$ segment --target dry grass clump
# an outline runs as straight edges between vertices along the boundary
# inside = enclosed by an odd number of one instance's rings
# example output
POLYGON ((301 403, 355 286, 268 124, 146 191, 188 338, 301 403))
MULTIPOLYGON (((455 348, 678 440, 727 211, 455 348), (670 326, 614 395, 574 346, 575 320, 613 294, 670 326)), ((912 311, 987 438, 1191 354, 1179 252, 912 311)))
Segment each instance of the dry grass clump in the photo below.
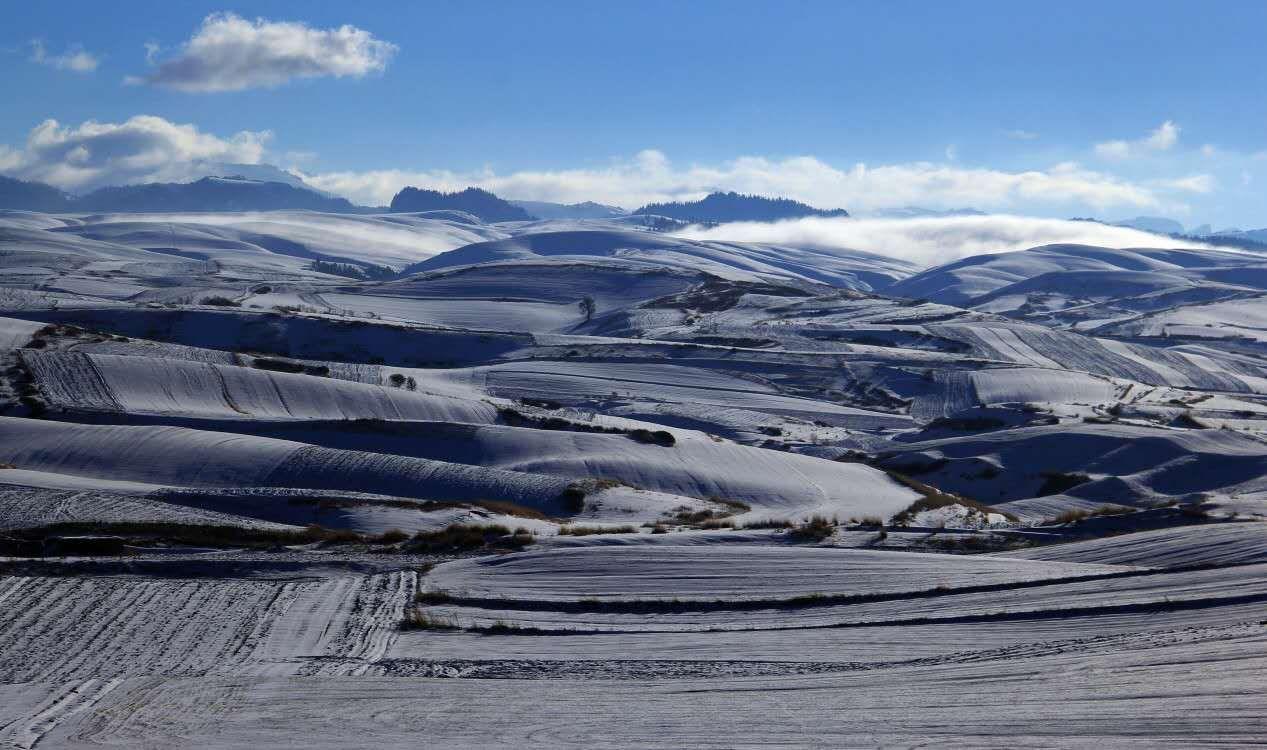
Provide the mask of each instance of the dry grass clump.
POLYGON ((437 616, 428 614, 424 608, 414 605, 406 610, 404 618, 399 625, 399 629, 404 631, 425 630, 455 630, 460 628, 452 617, 437 616))
POLYGON ((749 522, 743 525, 743 529, 749 530, 772 529, 781 529, 790 528, 795 525, 788 519, 762 519, 749 522))
POLYGON ((527 529, 519 528, 512 532, 508 527, 499 524, 485 525, 455 524, 437 531, 417 533, 403 545, 403 550, 411 552, 436 553, 491 548, 518 549, 534 542, 535 538, 527 529))
POLYGON ((602 534, 616 534, 637 533, 638 529, 634 526, 630 525, 624 525, 611 527, 602 526, 566 525, 559 527, 558 534, 561 536, 584 536, 602 534))
POLYGON ((1137 509, 1127 506, 1105 504, 1093 510, 1077 509, 1066 510, 1054 517, 1044 520, 1040 525, 1045 526, 1075 524, 1089 518, 1133 514, 1137 509))
POLYGON ((787 532, 790 538, 799 542, 819 542, 833 535, 836 527, 828 518, 816 514, 803 524, 793 527, 787 532))
POLYGON ((433 590, 423 591, 421 590, 415 593, 414 600, 416 603, 429 605, 449 603, 454 601, 455 597, 446 591, 440 590, 433 590))
POLYGON ((676 507, 672 522, 678 525, 694 526, 703 529, 735 528, 735 524, 727 519, 732 516, 750 511, 751 507, 745 502, 724 499, 717 496, 710 496, 709 502, 722 506, 722 509, 710 508, 695 510, 685 505, 676 507))
POLYGON ((149 546, 156 545, 222 548, 233 547, 257 549, 318 543, 324 545, 365 544, 395 544, 409 538, 405 532, 395 529, 380 535, 370 535, 344 529, 330 529, 317 525, 310 525, 301 529, 287 528, 256 528, 217 524, 191 524, 172 522, 66 522, 6 531, 7 535, 17 539, 42 543, 48 540, 68 536, 109 536, 121 538, 130 546, 149 546))

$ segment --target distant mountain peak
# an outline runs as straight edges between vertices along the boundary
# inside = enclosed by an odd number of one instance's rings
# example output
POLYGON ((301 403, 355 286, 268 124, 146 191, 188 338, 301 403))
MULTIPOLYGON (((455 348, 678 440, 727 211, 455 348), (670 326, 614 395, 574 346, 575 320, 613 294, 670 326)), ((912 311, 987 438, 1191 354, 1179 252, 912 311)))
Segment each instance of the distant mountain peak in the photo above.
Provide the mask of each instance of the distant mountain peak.
POLYGON ((528 221, 536 218, 523 209, 481 188, 470 187, 458 192, 446 192, 409 186, 404 188, 393 197, 390 208, 393 213, 436 211, 461 211, 469 213, 487 222, 528 221))
POLYGON ((1126 227, 1163 235, 1184 234, 1184 226, 1179 222, 1169 218, 1161 217, 1140 216, 1133 218, 1111 223, 1115 226, 1126 227))
POLYGON ((848 212, 843 209, 819 209, 791 199, 765 197, 732 192, 714 192, 697 201, 685 202, 653 203, 642 207, 632 213, 640 215, 658 215, 685 221, 714 223, 744 221, 773 221, 809 217, 848 217, 848 212))
POLYGON ((601 204, 593 201, 587 201, 571 204, 565 204, 541 201, 512 200, 511 203, 523 209, 530 214, 542 219, 608 219, 628 216, 629 212, 620 207, 601 204))

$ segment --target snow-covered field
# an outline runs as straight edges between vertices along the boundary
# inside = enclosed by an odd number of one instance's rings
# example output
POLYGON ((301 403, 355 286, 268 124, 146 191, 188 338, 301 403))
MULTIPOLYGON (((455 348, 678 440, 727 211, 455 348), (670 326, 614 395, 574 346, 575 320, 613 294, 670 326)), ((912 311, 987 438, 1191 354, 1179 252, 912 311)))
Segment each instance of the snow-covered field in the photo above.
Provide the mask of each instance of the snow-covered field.
POLYGON ((928 269, 857 250, 684 239, 623 218, 486 224, 463 214, 334 215, 309 212, 65 215, 4 211, 0 213, 0 611, 0 747, 719 747, 1172 747, 1256 745, 1267 729, 1262 677, 1267 673, 1267 336, 1267 260, 1247 251, 1059 245, 979 256, 928 269))

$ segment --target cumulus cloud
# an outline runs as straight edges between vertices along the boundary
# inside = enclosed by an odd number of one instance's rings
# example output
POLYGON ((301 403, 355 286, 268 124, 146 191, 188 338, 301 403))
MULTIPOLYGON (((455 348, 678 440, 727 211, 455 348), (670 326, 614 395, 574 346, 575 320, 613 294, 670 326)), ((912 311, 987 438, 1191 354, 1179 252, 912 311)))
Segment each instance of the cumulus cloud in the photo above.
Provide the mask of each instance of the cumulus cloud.
MULTIPOLYGON (((259 19, 251 21, 231 13, 209 15, 194 34, 172 58, 158 62, 155 71, 142 79, 132 79, 188 92, 222 92, 281 85, 293 79, 329 76, 359 78, 384 69, 398 48, 394 44, 377 39, 369 32, 350 25, 329 29, 317 29, 300 22, 276 22, 259 19)), ((154 59, 154 48, 147 48, 147 58, 154 59)))
POLYGON ((1101 158, 1117 161, 1172 149, 1178 142, 1181 128, 1172 121, 1168 120, 1142 138, 1134 141, 1114 140, 1099 143, 1095 145, 1095 151, 1101 158))
POLYGON ((23 149, 0 148, 0 170, 19 178, 46 182, 69 191, 84 191, 105 185, 158 181, 179 181, 198 176, 200 165, 210 162, 255 164, 260 162, 272 133, 243 131, 226 138, 202 132, 194 125, 173 123, 159 117, 140 115, 121 123, 86 122, 74 127, 62 125, 54 119, 46 120, 31 131, 23 149))
POLYGON ((1036 218, 1008 215, 989 215, 908 219, 849 219, 809 218, 772 223, 736 222, 709 228, 691 227, 675 234, 689 239, 764 243, 866 251, 909 261, 926 267, 977 255, 1010 252, 1047 244, 1072 243, 1118 248, 1137 247, 1205 247, 1202 243, 1184 242, 1129 228, 1110 226, 1094 222, 1036 218))
POLYGON ((48 52, 43 41, 39 39, 30 41, 31 49, 30 61, 60 70, 66 70, 79 73, 89 73, 95 71, 99 65, 99 58, 77 45, 72 46, 60 55, 53 55, 48 52))
POLYGON ((872 166, 860 162, 842 170, 810 156, 784 158, 744 157, 716 165, 674 165, 663 153, 649 149, 628 160, 617 161, 604 168, 548 171, 523 171, 500 175, 491 170, 470 172, 389 170, 305 174, 308 183, 364 204, 384 205, 405 185, 450 191, 475 185, 512 198, 570 203, 588 200, 634 208, 652 202, 697 199, 715 190, 790 197, 824 208, 844 207, 853 213, 915 205, 931 208, 973 207, 1004 211, 1051 209, 1166 208, 1154 189, 1071 163, 1057 164, 1047 169, 1015 172, 925 162, 872 166))

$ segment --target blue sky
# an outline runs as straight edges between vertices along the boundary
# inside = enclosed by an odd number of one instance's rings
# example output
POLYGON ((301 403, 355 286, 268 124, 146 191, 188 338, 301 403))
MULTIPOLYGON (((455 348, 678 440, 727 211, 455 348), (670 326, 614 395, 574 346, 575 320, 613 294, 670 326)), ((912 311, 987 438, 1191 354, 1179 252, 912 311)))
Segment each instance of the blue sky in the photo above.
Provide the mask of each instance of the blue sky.
POLYGON ((475 181, 516 197, 625 203, 692 195, 713 187, 792 195, 814 203, 864 211, 903 205, 966 206, 1050 216, 1170 215, 1188 224, 1267 226, 1267 51, 1267 1, 1213 3, 1131 2, 1043 4, 972 2, 333 3, 53 2, 13 6, 0 33, 0 170, 78 190, 113 181, 180 178, 180 162, 261 161, 295 169, 319 186, 372 204, 406 183, 453 187, 475 181))

